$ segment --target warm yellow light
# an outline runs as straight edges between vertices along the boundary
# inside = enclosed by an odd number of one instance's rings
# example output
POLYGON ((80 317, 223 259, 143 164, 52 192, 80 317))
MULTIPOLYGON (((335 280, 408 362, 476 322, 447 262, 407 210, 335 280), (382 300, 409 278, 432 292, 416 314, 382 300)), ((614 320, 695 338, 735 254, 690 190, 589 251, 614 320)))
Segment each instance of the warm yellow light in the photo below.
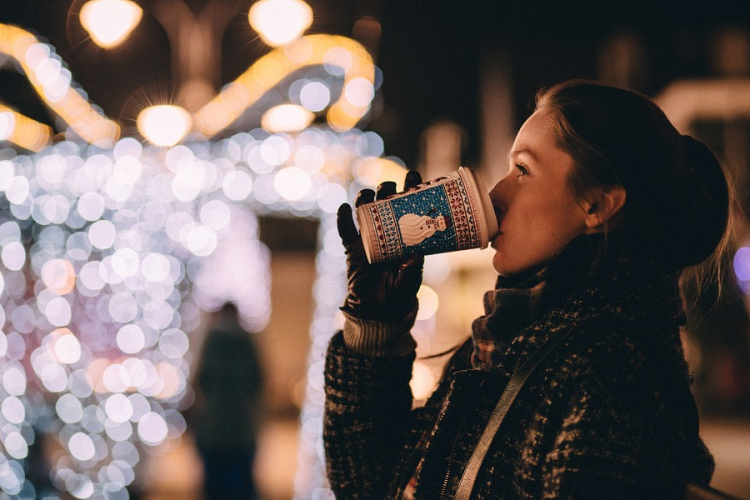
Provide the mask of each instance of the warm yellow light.
POLYGON ((13 113, 9 110, 5 111, 0 111, 0 141, 4 141, 10 138, 15 130, 16 124, 15 117, 13 113))
POLYGON ((84 5, 80 13, 81 23, 96 44, 104 48, 114 47, 123 42, 140 21, 143 11, 137 4, 128 0, 92 0, 84 5))
POLYGON ((422 285, 419 290, 417 296, 419 303, 419 310, 417 316, 417 320, 425 320, 433 317, 436 313, 439 306, 439 299, 437 294, 433 289, 426 285, 422 285))
POLYGON ((62 295, 68 294, 74 289, 76 277, 74 268, 69 261, 62 259, 51 259, 43 265, 41 273, 42 280, 49 290, 57 294, 62 295))
POLYGON ((355 168, 355 176, 358 181, 365 186, 376 186, 382 182, 387 181, 395 181, 399 187, 403 186, 407 170, 401 165, 395 161, 379 157, 365 157, 358 162, 355 168))
POLYGON ((314 114, 305 108, 301 106, 290 104, 282 104, 274 107, 268 110, 263 116, 261 120, 261 126, 266 130, 272 132, 289 132, 302 130, 308 127, 314 121, 314 114))
MULTIPOLYGON (((346 37, 327 35, 307 35, 285 47, 275 49, 263 56, 218 95, 196 113, 196 128, 209 139, 233 123, 245 110, 254 105, 272 88, 277 85, 285 78, 302 67, 315 65, 340 66, 343 72, 345 89, 350 82, 354 82, 350 93, 355 101, 371 91, 369 86, 374 83, 375 69, 371 56, 360 44, 346 37)), ((327 121, 336 131, 344 131, 354 127, 357 123, 370 109, 370 105, 356 106, 342 95, 336 102, 330 104, 327 114, 327 121)))
POLYGON ((31 151, 39 151, 50 142, 52 134, 51 128, 47 126, 18 113, 0 103, 0 142, 7 141, 31 151))
POLYGON ((191 116, 185 109, 178 106, 170 105, 158 105, 145 108, 139 115, 137 119, 137 127, 139 131, 147 140, 156 145, 169 147, 178 143, 187 135, 191 128, 192 124, 192 120, 191 116))
MULTIPOLYGON (((50 48, 28 32, 20 28, 0 23, 0 56, 6 55, 14 58, 43 102, 62 119, 77 136, 90 143, 102 147, 110 147, 119 138, 120 128, 116 123, 103 116, 101 112, 92 106, 81 93, 72 88, 62 72, 58 73, 49 69, 58 65, 58 61, 50 56, 50 48)), ((51 129, 20 114, 15 114, 15 132, 8 140, 27 149, 37 151, 47 144, 51 135, 51 129)))
POLYGON ((424 363, 419 361, 416 361, 413 366, 412 373, 412 377, 410 381, 410 386, 413 396, 416 400, 420 400, 427 399, 434 390, 437 381, 434 373, 430 367, 424 363))
POLYGON ((108 392, 108 390, 104 384, 104 373, 111 364, 111 362, 105 358, 98 358, 93 361, 85 368, 86 372, 86 379, 90 387, 91 387, 98 393, 102 394, 108 392))
POLYGON ((161 383, 161 388, 156 396, 161 399, 167 399, 175 395, 180 390, 180 377, 175 367, 171 364, 167 362, 161 362, 156 365, 156 368, 159 379, 156 384, 161 383))
POLYGON ((313 16, 311 7, 301 0, 261 0, 252 5, 248 15, 250 24, 256 31, 265 43, 274 47, 287 45, 300 37, 312 24, 313 16))

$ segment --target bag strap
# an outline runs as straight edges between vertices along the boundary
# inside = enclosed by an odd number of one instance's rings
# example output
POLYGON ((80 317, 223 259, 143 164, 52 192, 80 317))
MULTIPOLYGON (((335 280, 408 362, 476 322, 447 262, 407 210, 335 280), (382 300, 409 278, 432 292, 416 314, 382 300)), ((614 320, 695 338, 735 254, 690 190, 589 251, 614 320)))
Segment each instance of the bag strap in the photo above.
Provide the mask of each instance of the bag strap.
POLYGON ((520 390, 530 375, 547 355, 554 350, 564 339, 568 337, 573 329, 550 338, 540 346, 534 352, 513 374, 509 382, 503 391, 495 408, 465 468, 455 496, 455 500, 468 500, 472 491, 479 471, 491 444, 511 406, 515 400, 520 390))

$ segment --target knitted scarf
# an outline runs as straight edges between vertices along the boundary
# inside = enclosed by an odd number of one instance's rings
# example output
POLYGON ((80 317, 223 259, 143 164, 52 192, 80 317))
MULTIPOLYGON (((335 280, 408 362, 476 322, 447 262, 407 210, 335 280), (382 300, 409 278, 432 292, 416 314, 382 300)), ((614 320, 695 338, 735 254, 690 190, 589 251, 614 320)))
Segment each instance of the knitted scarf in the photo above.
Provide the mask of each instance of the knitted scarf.
MULTIPOLYGON (((598 258, 602 242, 599 235, 583 235, 573 240, 562 254, 547 267, 530 277, 515 280, 499 277, 495 288, 484 295, 485 314, 472 323, 472 333, 474 348, 471 359, 473 367, 481 370, 502 369, 509 377, 514 368, 548 336, 571 327, 579 322, 605 318, 612 321, 647 319, 672 324, 683 324, 684 319, 677 281, 677 273, 643 261, 626 261, 598 258)), ((669 342, 675 339, 660 339, 669 342)))
POLYGON ((498 365, 502 355, 507 349, 515 336, 534 320, 539 317, 546 278, 546 269, 514 286, 506 284, 503 278, 499 278, 495 289, 484 293, 484 306, 485 314, 474 320, 472 324, 472 333, 474 344, 474 350, 471 357, 472 367, 487 370, 498 365))

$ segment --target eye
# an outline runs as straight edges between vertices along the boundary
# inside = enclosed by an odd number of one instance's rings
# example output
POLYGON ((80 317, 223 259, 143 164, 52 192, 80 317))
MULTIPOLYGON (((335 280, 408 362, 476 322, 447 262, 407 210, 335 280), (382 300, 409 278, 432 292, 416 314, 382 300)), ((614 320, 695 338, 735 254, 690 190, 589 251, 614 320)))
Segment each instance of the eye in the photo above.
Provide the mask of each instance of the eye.
POLYGON ((515 164, 515 167, 518 172, 518 176, 524 176, 529 174, 528 168, 521 164, 515 164))

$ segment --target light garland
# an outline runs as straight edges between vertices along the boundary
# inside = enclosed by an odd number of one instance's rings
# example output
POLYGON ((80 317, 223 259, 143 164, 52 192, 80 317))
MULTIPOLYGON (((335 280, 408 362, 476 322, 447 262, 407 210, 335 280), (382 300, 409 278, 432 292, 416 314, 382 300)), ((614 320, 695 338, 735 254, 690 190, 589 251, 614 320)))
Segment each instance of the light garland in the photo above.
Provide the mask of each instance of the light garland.
POLYGON ((257 239, 257 214, 312 217, 320 221, 314 315, 305 404, 301 415, 299 465, 295 487, 297 498, 320 498, 331 494, 325 483, 322 449, 323 357, 329 338, 342 321, 338 310, 345 288, 345 259, 334 221, 337 208, 363 187, 373 187, 383 180, 403 179, 405 171, 397 160, 383 158, 383 141, 377 134, 353 128, 368 111, 376 88, 373 61, 362 45, 342 36, 308 35, 261 58, 195 115, 194 124, 204 137, 215 138, 282 81, 299 71, 300 77, 289 85, 288 96, 292 104, 280 117, 288 120, 289 111, 327 112, 328 127, 312 127, 293 134, 256 130, 213 142, 194 141, 165 149, 143 146, 132 138, 119 139, 120 128, 89 103, 84 92, 74 88, 69 71, 52 48, 21 28, 0 24, 0 53, 15 58, 44 102, 68 125, 67 140, 50 147, 50 129, 6 108, 0 109, 9 122, 2 140, 37 153, 21 156, 13 149, 0 150, 0 200, 5 199, 8 216, 0 221, 0 323, 7 326, 0 333, 0 444, 0 497, 33 498, 36 492, 23 471, 30 447, 39 436, 32 429, 42 427, 60 450, 51 463, 54 488, 78 498, 128 498, 126 487, 135 480, 144 449, 154 454, 179 438, 185 429, 179 404, 188 393, 190 332, 197 326, 199 310, 217 308, 224 300, 235 300, 247 328, 258 330, 269 320, 270 303, 269 251, 257 239), (317 75, 305 78, 305 69, 322 66, 333 80, 344 79, 340 94, 332 103, 331 83, 317 75), (28 127, 37 127, 33 141, 26 141, 28 127), (225 279, 208 279, 217 273, 227 273, 225 279), (222 266, 229 260, 235 264, 229 272, 222 266))
MULTIPOLYGON (((335 229, 335 210, 363 185, 351 180, 354 172, 383 153, 380 137, 354 129, 342 134, 312 127, 294 136, 256 130, 213 143, 198 143, 166 149, 144 148, 134 139, 121 139, 111 151, 63 142, 32 156, 16 156, 7 148, 0 157, 0 189, 7 203, 9 217, 0 224, 0 267, 3 284, 0 302, 7 326, 0 338, 3 407, 0 416, 0 435, 7 463, 0 466, 0 489, 12 495, 32 488, 19 471, 34 437, 27 431, 37 422, 40 401, 53 408, 62 424, 54 437, 68 454, 53 464, 55 486, 79 498, 100 498, 102 494, 123 491, 126 484, 111 477, 134 477, 139 450, 126 444, 135 442, 152 448, 180 435, 186 427, 177 409, 187 389, 189 332, 196 326, 199 309, 215 307, 227 297, 237 301, 245 320, 258 330, 269 319, 268 252, 258 241, 254 213, 282 213, 321 219, 315 293, 317 304, 313 324, 307 401, 302 418, 302 441, 319 449, 322 401, 322 351, 332 332, 345 285, 343 251, 335 229), (202 273, 212 263, 221 263, 221 252, 231 251, 230 221, 244 220, 245 234, 254 238, 244 266, 233 266, 234 282, 222 291, 202 273), (304 188, 293 193, 285 191, 290 174, 304 188)), ((303 444, 300 456, 319 465, 299 468, 323 478, 319 453, 308 454, 303 444)))
POLYGON ((102 111, 89 103, 85 94, 73 86, 70 72, 51 46, 40 42, 34 35, 20 28, 0 23, 0 53, 12 57, 16 61, 43 102, 65 122, 75 134, 86 142, 104 147, 111 147, 119 137, 120 129, 118 125, 104 116, 102 111))
POLYGON ((327 113, 328 124, 335 130, 344 131, 353 128, 370 109, 370 103, 374 95, 375 70, 371 56, 362 45, 346 37, 327 35, 307 35, 286 46, 275 49, 263 56, 233 82, 227 85, 218 96, 196 113, 196 124, 199 131, 209 138, 228 127, 270 90, 294 72, 306 67, 323 65, 331 74, 344 77, 344 88, 341 98, 330 106, 327 113))
POLYGON ((20 147, 30 151, 38 151, 48 144, 52 136, 51 128, 43 124, 29 118, 19 113, 4 105, 0 104, 0 141, 7 141, 20 147))
MULTIPOLYGON (((229 127, 248 109, 257 103, 268 92, 293 73, 307 67, 324 66, 330 74, 344 79, 341 95, 336 102, 319 106, 320 98, 308 97, 302 104, 311 112, 319 111, 328 105, 327 120, 330 127, 339 132, 353 128, 369 110, 375 90, 375 70, 372 59, 363 46, 347 37, 326 35, 307 35, 286 46, 274 49, 253 64, 233 82, 227 85, 219 94, 196 113, 195 124, 197 131, 210 139, 229 127)), ((44 103, 61 118, 78 137, 89 143, 105 148, 111 147, 120 135, 120 127, 102 114, 101 110, 89 103, 84 92, 74 87, 70 72, 50 45, 42 43, 30 32, 14 26, 0 24, 0 53, 15 59, 44 103)), ((38 150, 40 141, 50 139, 40 130, 32 143, 34 150, 38 150)), ((23 148, 27 145, 13 142, 23 148)), ((319 88, 318 93, 326 91, 319 88)))

